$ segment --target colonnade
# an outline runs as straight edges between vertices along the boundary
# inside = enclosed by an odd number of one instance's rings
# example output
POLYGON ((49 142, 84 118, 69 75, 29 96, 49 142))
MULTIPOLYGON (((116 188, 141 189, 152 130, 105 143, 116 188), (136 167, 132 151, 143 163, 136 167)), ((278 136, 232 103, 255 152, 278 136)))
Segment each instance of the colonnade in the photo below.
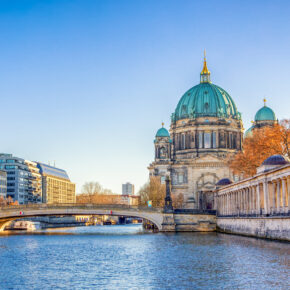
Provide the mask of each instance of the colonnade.
POLYGON ((266 178, 259 178, 251 180, 248 180, 236 183, 217 190, 217 209, 218 215, 223 216, 258 215, 286 215, 290 214, 290 175, 289 171, 287 176, 275 176, 275 174, 266 178))

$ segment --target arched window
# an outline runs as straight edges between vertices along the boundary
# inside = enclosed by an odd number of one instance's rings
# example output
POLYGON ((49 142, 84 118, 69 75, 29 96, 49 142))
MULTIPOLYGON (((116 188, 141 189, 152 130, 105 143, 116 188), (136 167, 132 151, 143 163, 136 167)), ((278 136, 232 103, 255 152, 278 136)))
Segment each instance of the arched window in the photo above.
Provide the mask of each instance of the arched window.
POLYGON ((161 147, 160 149, 160 153, 159 156, 160 154, 159 158, 162 159, 166 158, 167 154, 167 151, 165 147, 161 147))

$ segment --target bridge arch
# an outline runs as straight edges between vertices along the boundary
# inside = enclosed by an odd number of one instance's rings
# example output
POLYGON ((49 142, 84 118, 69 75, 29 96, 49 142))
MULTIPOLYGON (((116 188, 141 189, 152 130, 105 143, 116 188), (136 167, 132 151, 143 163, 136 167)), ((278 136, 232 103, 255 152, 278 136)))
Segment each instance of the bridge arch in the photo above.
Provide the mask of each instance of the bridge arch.
POLYGON ((72 205, 68 206, 60 205, 40 205, 38 206, 35 205, 31 206, 16 206, 4 208, 0 209, 0 231, 3 231, 5 227, 10 222, 17 219, 32 217, 45 216, 62 216, 85 215, 107 215, 118 216, 133 217, 145 219, 153 223, 158 229, 160 232, 162 229, 163 215, 161 210, 148 210, 148 208, 115 207, 117 206, 108 207, 110 206, 104 207, 105 206, 100 207, 95 205, 72 205))

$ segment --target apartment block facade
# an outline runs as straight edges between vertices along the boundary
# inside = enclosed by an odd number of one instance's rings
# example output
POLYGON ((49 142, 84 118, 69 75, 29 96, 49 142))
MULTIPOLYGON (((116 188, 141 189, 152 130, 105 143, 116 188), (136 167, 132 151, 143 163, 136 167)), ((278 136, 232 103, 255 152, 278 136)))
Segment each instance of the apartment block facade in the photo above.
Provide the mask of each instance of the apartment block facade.
POLYGON ((36 166, 36 162, 31 162, 21 158, 13 156, 12 154, 0 154, 0 170, 5 171, 7 175, 7 197, 11 197, 14 201, 18 201, 19 204, 38 203, 42 203, 42 195, 41 180, 39 170, 36 166))
POLYGON ((68 175, 65 170, 61 169, 45 164, 41 163, 37 163, 37 167, 39 168, 42 179, 42 184, 43 202, 51 204, 64 203, 75 203, 76 199, 75 190, 75 184, 71 182, 68 175))

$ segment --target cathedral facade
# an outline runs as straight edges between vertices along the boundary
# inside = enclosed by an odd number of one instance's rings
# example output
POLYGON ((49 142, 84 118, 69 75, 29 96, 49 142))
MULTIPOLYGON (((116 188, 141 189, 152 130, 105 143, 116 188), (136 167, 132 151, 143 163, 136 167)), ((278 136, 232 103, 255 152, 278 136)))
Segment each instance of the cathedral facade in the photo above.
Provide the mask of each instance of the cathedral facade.
POLYGON ((154 140, 155 152, 155 159, 148 167, 150 177, 158 175, 163 183, 166 176, 170 176, 171 182, 172 194, 177 195, 182 194, 184 198, 184 207, 194 209, 209 209, 213 208, 213 196, 212 192, 215 188, 217 182, 221 179, 226 178, 233 179, 232 174, 227 164, 228 159, 242 149, 243 135, 243 124, 241 119, 241 115, 238 111, 233 99, 225 90, 211 82, 210 73, 207 67, 207 62, 205 57, 199 84, 189 89, 181 98, 174 112, 171 117, 171 123, 169 132, 163 125, 157 132, 154 140))

